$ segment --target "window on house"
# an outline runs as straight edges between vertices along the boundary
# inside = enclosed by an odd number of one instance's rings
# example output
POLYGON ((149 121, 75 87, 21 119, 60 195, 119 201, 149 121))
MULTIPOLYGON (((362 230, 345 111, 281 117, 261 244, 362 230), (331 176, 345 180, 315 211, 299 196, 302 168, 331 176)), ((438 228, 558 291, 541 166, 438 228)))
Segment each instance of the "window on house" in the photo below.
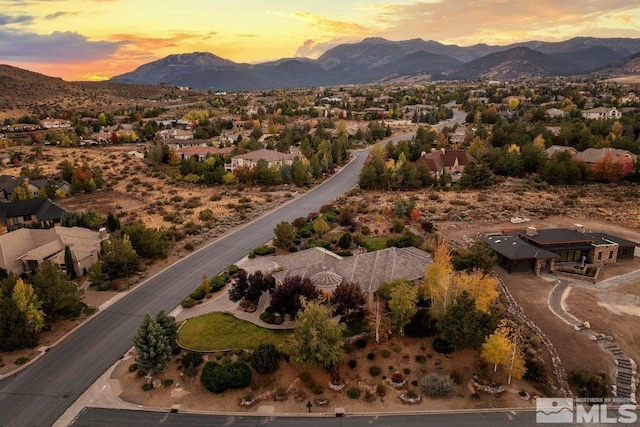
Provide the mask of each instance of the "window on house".
POLYGON ((32 215, 24 215, 23 217, 23 221, 30 221, 32 217, 32 215))
POLYGON ((613 251, 610 251, 609 254, 609 258, 610 260, 613 259, 613 251))
POLYGON ((602 252, 599 252, 598 255, 598 260, 602 260, 602 252))

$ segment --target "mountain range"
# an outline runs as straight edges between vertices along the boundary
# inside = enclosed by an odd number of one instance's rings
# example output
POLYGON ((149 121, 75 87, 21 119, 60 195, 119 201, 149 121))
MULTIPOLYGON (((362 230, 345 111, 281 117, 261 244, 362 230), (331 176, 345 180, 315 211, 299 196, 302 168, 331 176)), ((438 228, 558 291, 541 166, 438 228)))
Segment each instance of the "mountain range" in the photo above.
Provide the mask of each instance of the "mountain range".
POLYGON ((464 47, 419 39, 395 41, 374 37, 355 43, 339 45, 327 51, 317 59, 291 58, 257 64, 237 63, 212 54, 200 52, 174 55, 140 66, 134 71, 113 77, 110 81, 115 83, 162 84, 202 89, 236 91, 241 90, 322 86, 381 82, 404 76, 424 75, 432 80, 475 79, 511 80, 523 77, 582 75, 604 70, 611 73, 617 70, 630 70, 626 59, 637 61, 637 55, 640 51, 640 39, 579 37, 560 42, 531 41, 503 46, 480 44, 464 47))

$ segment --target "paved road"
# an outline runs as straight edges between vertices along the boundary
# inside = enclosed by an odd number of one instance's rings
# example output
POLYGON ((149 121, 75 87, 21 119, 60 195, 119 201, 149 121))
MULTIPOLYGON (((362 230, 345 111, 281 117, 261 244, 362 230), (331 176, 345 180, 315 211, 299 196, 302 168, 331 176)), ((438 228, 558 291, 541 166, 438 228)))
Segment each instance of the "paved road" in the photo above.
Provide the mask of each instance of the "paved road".
MULTIPOLYGON (((51 426, 78 397, 103 373, 132 346, 131 339, 145 313, 155 313, 162 309, 169 312, 198 285, 203 275, 213 276, 248 253, 251 249, 271 239, 275 225, 281 221, 291 221, 318 209, 355 185, 369 150, 353 151, 355 158, 338 174, 303 196, 225 236, 189 256, 139 285, 128 295, 100 313, 29 367, 0 382, 0 426, 51 426)), ((413 132, 392 138, 394 142, 400 139, 412 138, 413 132)))
POLYGON ((203 275, 213 276, 248 253, 252 248, 272 239, 274 226, 281 221, 291 221, 319 208, 355 185, 368 151, 355 152, 355 159, 338 174, 305 195, 231 233, 175 264, 134 289, 131 293, 102 312, 28 368, 5 380, 0 383, 0 414, 5 414, 0 419, 0 425, 17 426, 49 426, 104 372, 132 346, 131 339, 144 313, 155 313, 161 309, 170 311, 197 286, 203 275))
MULTIPOLYGON (((77 427, 110 427, 115 425, 122 427, 158 426, 162 425, 179 427, 220 426, 231 426, 244 427, 255 426, 278 427, 362 427, 366 426, 391 427, 416 427, 433 426, 464 427, 526 426, 535 425, 535 411, 522 411, 486 412, 439 414, 400 415, 378 416, 349 416, 340 418, 323 416, 298 417, 248 416, 231 416, 191 414, 171 414, 164 412, 153 412, 130 410, 111 410, 95 408, 86 408, 70 426, 77 427)), ((543 424, 548 427, 555 424, 543 424)))

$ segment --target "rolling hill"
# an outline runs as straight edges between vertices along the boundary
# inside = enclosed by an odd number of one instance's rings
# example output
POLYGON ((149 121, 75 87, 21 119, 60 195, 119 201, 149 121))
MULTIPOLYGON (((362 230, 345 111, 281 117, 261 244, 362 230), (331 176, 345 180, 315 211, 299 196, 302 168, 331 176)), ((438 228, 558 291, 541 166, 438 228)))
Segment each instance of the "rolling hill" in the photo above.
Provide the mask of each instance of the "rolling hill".
MULTIPOLYGON (((147 106, 158 106, 158 101, 168 98, 178 90, 173 87, 152 85, 130 84, 119 84, 108 82, 69 82, 19 68, 0 64, 0 119, 11 117, 15 118, 25 115, 45 115, 63 117, 68 110, 93 112, 112 111, 122 107, 138 105, 147 106)), ((182 99, 191 95, 186 92, 179 92, 182 99)))

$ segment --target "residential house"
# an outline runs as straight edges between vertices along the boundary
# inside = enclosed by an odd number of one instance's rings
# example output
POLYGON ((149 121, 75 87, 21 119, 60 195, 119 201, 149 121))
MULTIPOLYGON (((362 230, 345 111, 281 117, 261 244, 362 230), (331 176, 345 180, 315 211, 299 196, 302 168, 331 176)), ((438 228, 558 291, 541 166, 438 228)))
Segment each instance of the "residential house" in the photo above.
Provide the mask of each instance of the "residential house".
POLYGON ((69 247, 73 258, 76 276, 83 276, 98 259, 102 242, 109 238, 105 228, 98 232, 79 227, 65 227, 57 226, 49 229, 36 229, 22 228, 0 236, 0 267, 19 275, 25 273, 33 273, 42 262, 49 261, 59 265, 66 272, 66 266, 64 257, 65 247, 69 247))
POLYGON ((37 224, 46 225, 50 225, 59 224, 63 215, 66 211, 63 207, 47 198, 37 198, 23 201, 15 201, 0 203, 0 222, 9 230, 21 227, 26 227, 37 224))
POLYGON ((33 198, 38 198, 40 194, 40 191, 47 185, 49 181, 47 179, 41 178, 43 179, 36 179, 32 180, 26 179, 25 180, 27 183, 30 191, 33 198))
POLYGON ((562 118, 568 115, 567 114, 566 112, 560 109, 554 108, 548 108, 545 113, 547 117, 552 118, 562 118))
POLYGON ((194 139, 193 132, 189 130, 175 129, 165 129, 157 132, 156 135, 159 139, 165 140, 169 139, 184 140, 190 140, 194 139))
POLYGON ((453 133, 449 133, 449 140, 451 144, 456 145, 463 144, 468 135, 470 137, 472 134, 472 130, 471 126, 463 125, 459 125, 453 133))
POLYGON ((616 262, 622 259, 633 259, 635 251, 640 244, 617 236, 599 232, 586 232, 582 225, 576 223, 576 229, 563 228, 545 229, 538 229, 532 226, 524 230, 517 230, 504 234, 492 235, 481 238, 494 252, 498 258, 498 264, 511 273, 533 271, 539 275, 543 268, 547 268, 551 271, 555 270, 557 264, 567 263, 572 266, 579 265, 591 265, 600 266, 616 262))
POLYGON ((558 152, 564 151, 568 151, 571 155, 573 158, 577 158, 578 154, 578 152, 575 148, 567 146, 553 145, 552 145, 546 149, 547 154, 548 158, 552 158, 551 157, 558 152))
POLYGON ((231 153, 234 149, 234 147, 209 147, 193 146, 177 149, 176 151, 181 160, 185 160, 189 158, 194 158, 198 161, 203 161, 207 156, 216 155, 227 155, 231 153))
POLYGON ((92 134, 90 137, 91 139, 96 141, 100 143, 109 143, 112 137, 112 133, 103 131, 92 134))
POLYGON ((20 181, 16 177, 8 175, 0 175, 0 199, 11 200, 15 189, 19 184, 20 186, 20 181))
POLYGON ((597 107, 592 109, 584 110, 582 112, 583 117, 587 119, 597 120, 610 119, 618 119, 622 117, 622 112, 618 110, 614 107, 610 108, 604 107, 597 107))
POLYGON ((195 139, 185 140, 181 139, 170 138, 161 142, 165 144, 170 148, 175 150, 188 147, 192 147, 196 146, 205 147, 208 145, 209 141, 204 139, 195 139))
POLYGON ((606 147, 598 149, 592 148, 585 149, 583 152, 578 152, 577 158, 588 164, 594 164, 605 157, 609 155, 615 160, 619 161, 623 159, 628 160, 632 165, 636 160, 638 156, 627 150, 606 147))
POLYGON ((281 283, 288 277, 299 276, 304 279, 308 278, 314 284, 324 291, 331 292, 341 283, 358 283, 364 292, 371 294, 377 290, 382 283, 400 279, 413 281, 422 279, 427 268, 433 262, 430 254, 414 247, 400 248, 391 247, 377 251, 358 254, 343 258, 325 249, 316 247, 292 254, 273 258, 277 271, 272 274, 277 284, 281 283))
POLYGON ((363 111, 365 117, 377 117, 381 119, 386 119, 388 116, 388 112, 386 109, 378 107, 368 107, 370 108, 365 108, 363 111))
POLYGON ((444 149, 434 150, 429 153, 423 152, 420 158, 414 163, 419 164, 426 164, 429 168, 433 177, 438 178, 444 174, 454 175, 461 174, 468 163, 476 160, 467 151, 460 149, 444 149))
POLYGON ((44 128, 48 129, 67 128, 71 127, 73 125, 72 124, 70 120, 62 119, 54 119, 49 118, 41 120, 41 124, 44 128))
POLYGON ((264 159, 270 167, 276 165, 282 166, 283 164, 291 165, 294 159, 300 156, 289 153, 282 153, 277 151, 265 149, 264 148, 231 157, 231 163, 225 165, 225 169, 231 172, 238 167, 245 166, 250 168, 256 166, 259 160, 264 159))
POLYGON ((550 158, 556 153, 562 151, 567 151, 571 153, 572 157, 585 163, 591 165, 593 165, 602 159, 609 155, 616 161, 625 160, 632 164, 636 161, 637 155, 632 153, 628 150, 618 149, 608 147, 600 148, 589 148, 583 151, 577 151, 575 148, 566 146, 553 145, 546 149, 548 157, 550 158))
MULTIPOLYGON (((366 127, 362 127, 355 125, 347 125, 345 127, 346 133, 348 137, 353 137, 359 132, 364 136, 368 135, 369 128, 365 126, 366 127)), ((331 133, 331 138, 336 138, 340 135, 340 131, 338 128, 330 129, 331 133)), ((314 130, 316 129, 311 129, 314 130)))

